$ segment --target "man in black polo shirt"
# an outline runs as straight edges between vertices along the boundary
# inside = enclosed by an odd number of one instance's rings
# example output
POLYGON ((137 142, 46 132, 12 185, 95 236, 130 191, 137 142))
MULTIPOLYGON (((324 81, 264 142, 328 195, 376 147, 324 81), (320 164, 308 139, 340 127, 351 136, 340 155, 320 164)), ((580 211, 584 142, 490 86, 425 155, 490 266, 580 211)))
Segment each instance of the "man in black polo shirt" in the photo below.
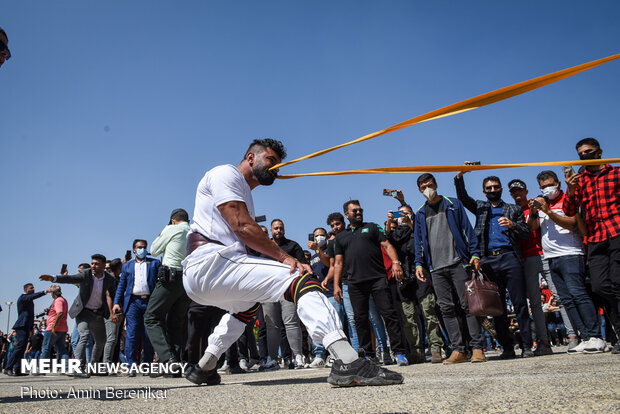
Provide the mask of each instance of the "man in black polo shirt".
POLYGON ((392 304, 391 295, 387 282, 387 274, 383 263, 382 246, 393 263, 392 272, 396 279, 401 282, 403 275, 403 270, 396 251, 387 239, 384 230, 375 223, 364 223, 363 218, 363 211, 358 200, 348 200, 343 207, 346 217, 350 223, 349 228, 336 236, 335 245, 334 295, 339 301, 342 296, 340 285, 341 276, 344 268, 348 278, 348 288, 355 315, 355 323, 361 351, 363 350, 366 356, 374 356, 368 316, 370 294, 386 324, 392 350, 397 360, 398 365, 407 365, 406 352, 402 339, 402 333, 397 312, 392 304))

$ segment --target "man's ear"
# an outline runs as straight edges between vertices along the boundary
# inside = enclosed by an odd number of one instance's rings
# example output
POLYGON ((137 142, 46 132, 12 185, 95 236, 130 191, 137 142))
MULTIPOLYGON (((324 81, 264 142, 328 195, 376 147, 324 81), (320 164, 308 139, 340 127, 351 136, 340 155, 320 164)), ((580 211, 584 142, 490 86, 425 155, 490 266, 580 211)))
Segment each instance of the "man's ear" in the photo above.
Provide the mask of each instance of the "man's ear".
POLYGON ((251 167, 255 161, 256 157, 255 153, 251 152, 249 152, 246 157, 246 159, 250 165, 251 167))

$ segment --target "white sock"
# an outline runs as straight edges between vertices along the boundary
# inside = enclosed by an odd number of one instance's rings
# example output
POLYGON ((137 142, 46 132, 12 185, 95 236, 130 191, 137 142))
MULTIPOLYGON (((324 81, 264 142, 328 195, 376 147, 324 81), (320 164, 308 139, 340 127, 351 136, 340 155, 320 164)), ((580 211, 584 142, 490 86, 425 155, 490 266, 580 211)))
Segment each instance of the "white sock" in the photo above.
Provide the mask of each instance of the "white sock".
POLYGON ((201 369, 205 371, 210 371, 216 368, 218 360, 218 358, 214 355, 208 352, 206 352, 200 360, 198 364, 201 369))
POLYGON ((335 357, 336 359, 340 359, 343 363, 347 364, 353 362, 359 358, 358 354, 352 347, 348 341, 344 340, 337 340, 331 344, 328 348, 329 353, 335 357))

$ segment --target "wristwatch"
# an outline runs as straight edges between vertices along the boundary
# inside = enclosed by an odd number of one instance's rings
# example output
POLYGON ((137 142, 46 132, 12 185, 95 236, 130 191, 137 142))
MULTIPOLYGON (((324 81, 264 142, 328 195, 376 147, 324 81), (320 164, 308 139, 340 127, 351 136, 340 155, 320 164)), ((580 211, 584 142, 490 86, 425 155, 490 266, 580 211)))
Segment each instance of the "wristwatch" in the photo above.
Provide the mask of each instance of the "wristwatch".
POLYGON ((394 261, 396 262, 392 262, 401 266, 402 266, 402 263, 399 261, 394 261))

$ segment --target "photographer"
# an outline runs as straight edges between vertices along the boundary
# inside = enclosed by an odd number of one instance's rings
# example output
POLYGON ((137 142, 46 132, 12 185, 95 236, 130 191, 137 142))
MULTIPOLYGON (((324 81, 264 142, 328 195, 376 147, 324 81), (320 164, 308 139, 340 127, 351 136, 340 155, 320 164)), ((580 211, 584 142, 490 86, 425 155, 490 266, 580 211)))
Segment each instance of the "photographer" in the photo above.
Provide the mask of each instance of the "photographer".
POLYGON ((423 315, 421 319, 426 325, 426 332, 431 350, 431 363, 440 363, 443 343, 439 326, 439 321, 435 311, 436 305, 436 298, 429 281, 416 280, 415 271, 414 238, 414 213, 408 205, 401 205, 398 210, 398 216, 395 221, 393 211, 388 212, 386 228, 388 240, 394 247, 403 266, 403 281, 395 285, 391 285, 393 299, 399 303, 394 304, 402 309, 401 315, 405 334, 410 349, 409 362, 413 364, 425 362, 424 343, 420 334, 417 311, 419 305, 423 315))
POLYGON ((557 176, 553 171, 542 171, 537 177, 540 189, 549 201, 542 197, 538 197, 529 201, 531 228, 540 229, 542 236, 542 248, 544 257, 548 262, 552 278, 562 303, 566 309, 571 322, 580 333, 582 342, 574 348, 569 348, 568 353, 596 353, 605 352, 606 344, 601 338, 601 331, 595 307, 587 291, 585 281, 585 267, 582 237, 577 231, 577 216, 568 217, 564 214, 563 206, 566 201, 566 196, 560 188, 560 184, 557 176))
MULTIPOLYGON (((169 223, 152 243, 152 255, 157 256, 163 253, 162 265, 159 269, 157 282, 149 300, 144 319, 148 336, 155 351, 162 362, 169 363, 181 362, 182 354, 185 347, 187 335, 186 329, 187 323, 187 314, 190 301, 183 286, 183 267, 181 263, 186 256, 187 244, 187 234, 190 230, 188 213, 183 209, 175 209, 171 214, 169 223)), ((173 375, 180 377, 180 372, 173 375)), ((151 374, 153 378, 159 374, 151 374)))
POLYGON ((438 195, 437 190, 437 183, 433 175, 426 173, 418 176, 417 183, 419 190, 428 201, 417 211, 414 235, 416 276, 421 281, 427 281, 425 270, 432 272, 432 282, 453 351, 443 364, 463 363, 468 361, 465 352, 466 343, 457 316, 456 306, 460 306, 466 316, 467 326, 471 340, 470 345, 473 350, 471 362, 487 362, 484 354, 481 327, 477 318, 469 313, 465 289, 465 282, 470 279, 471 270, 479 270, 479 255, 478 240, 470 223, 462 203, 456 199, 438 195), (458 298, 458 304, 454 301, 453 290, 458 298))
POLYGON ((65 339, 68 329, 67 321, 68 311, 68 303, 62 296, 61 286, 55 285, 50 286, 52 297, 54 301, 48 311, 47 316, 47 326, 43 335, 43 344, 42 348, 41 359, 46 359, 50 358, 51 352, 51 348, 54 347, 56 351, 56 356, 65 359, 69 358, 65 345, 65 339))

